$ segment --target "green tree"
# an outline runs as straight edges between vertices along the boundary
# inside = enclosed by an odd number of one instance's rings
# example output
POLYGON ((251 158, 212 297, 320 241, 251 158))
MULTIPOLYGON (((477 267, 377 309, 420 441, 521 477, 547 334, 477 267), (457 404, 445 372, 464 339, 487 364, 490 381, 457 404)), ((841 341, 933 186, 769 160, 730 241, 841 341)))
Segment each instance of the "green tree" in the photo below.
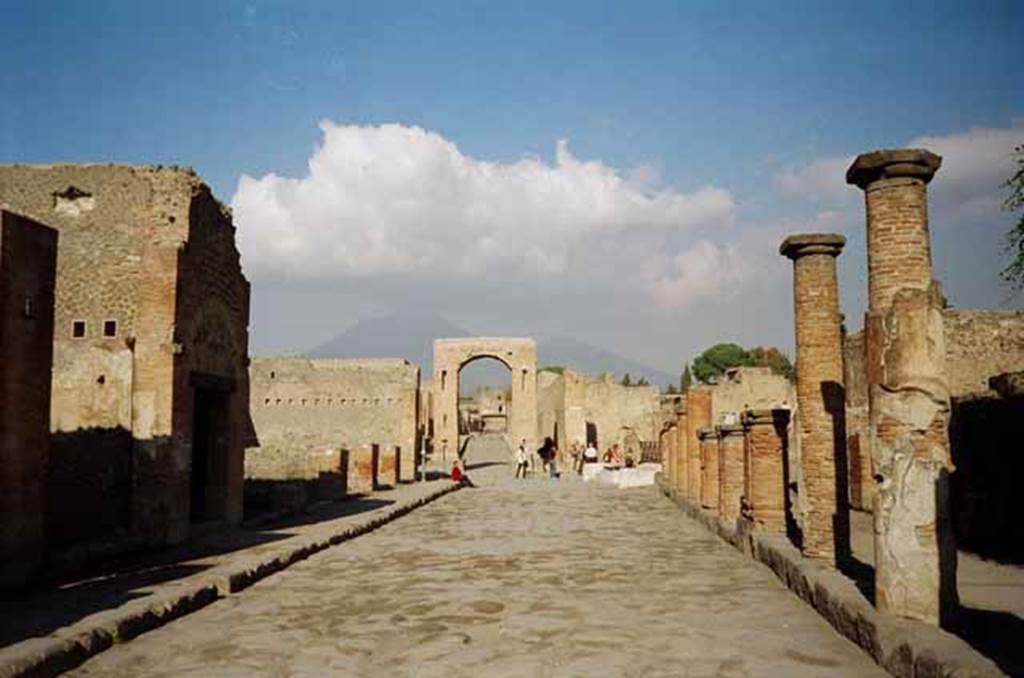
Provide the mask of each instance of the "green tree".
POLYGON ((675 385, 670 384, 664 389, 664 394, 669 395, 675 395, 679 393, 675 385))
POLYGON ((679 393, 686 393, 689 389, 692 383, 692 377, 689 365, 688 363, 684 364, 684 368, 681 374, 680 378, 679 393))
POLYGON ((638 386, 649 386, 649 382, 647 381, 645 377, 641 377, 636 383, 635 385, 638 386))
POLYGON ((624 376, 621 382, 622 387, 623 386, 631 386, 632 384, 631 378, 629 373, 627 372, 624 376))
POLYGON ((719 343, 707 349, 693 361, 693 374, 700 383, 711 383, 717 380, 728 368, 740 366, 749 366, 753 364, 752 357, 746 349, 734 343, 719 343))
POLYGON ((1010 189, 1010 194, 1004 203, 1004 207, 1007 211, 1014 212, 1021 211, 1017 224, 1007 233, 1004 250, 1010 256, 1010 262, 1001 273, 1002 280, 1009 286, 1011 292, 1019 292, 1024 289, 1024 144, 1014 149, 1017 168, 1014 174, 1004 185, 1010 189))
POLYGON ((781 375, 792 381, 794 377, 794 369, 790 360, 786 354, 774 347, 755 347, 749 350, 754 365, 767 367, 771 368, 774 373, 781 375))

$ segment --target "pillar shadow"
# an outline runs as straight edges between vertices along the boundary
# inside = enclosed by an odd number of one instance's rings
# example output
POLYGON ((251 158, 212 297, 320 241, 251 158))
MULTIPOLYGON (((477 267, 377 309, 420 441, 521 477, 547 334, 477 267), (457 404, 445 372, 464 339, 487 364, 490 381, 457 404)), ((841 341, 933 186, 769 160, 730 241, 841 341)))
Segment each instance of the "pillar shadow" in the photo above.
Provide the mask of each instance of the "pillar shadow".
POLYGON ((845 410, 846 404, 845 389, 843 385, 832 381, 821 382, 821 392, 824 406, 826 411, 832 419, 835 484, 835 512, 833 516, 833 533, 837 567, 841 572, 846 568, 853 568, 850 540, 849 494, 848 463, 846 443, 846 423, 845 410))

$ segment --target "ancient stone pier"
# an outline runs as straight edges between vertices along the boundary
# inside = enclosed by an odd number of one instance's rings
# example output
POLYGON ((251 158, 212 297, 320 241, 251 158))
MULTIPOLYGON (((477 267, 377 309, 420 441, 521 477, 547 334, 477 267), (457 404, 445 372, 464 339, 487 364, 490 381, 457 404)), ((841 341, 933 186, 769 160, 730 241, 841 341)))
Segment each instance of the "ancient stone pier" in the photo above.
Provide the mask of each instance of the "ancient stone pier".
POLYGON ((687 450, 688 444, 687 411, 684 405, 676 411, 676 429, 675 452, 673 465, 672 484, 677 490, 683 492, 687 482, 687 450))
POLYGON ((672 479, 674 472, 674 467, 677 462, 678 437, 676 424, 669 422, 664 439, 664 449, 663 458, 666 464, 665 472, 667 478, 672 479))
POLYGON ((843 387, 842 349, 836 261, 845 243, 844 236, 832 234, 800 234, 787 237, 780 247, 780 253, 794 261, 794 290, 796 345, 796 372, 802 476, 804 485, 806 510, 802 547, 804 555, 832 562, 844 555, 849 543, 849 519, 846 487, 845 428, 845 397, 843 387))
POLYGON ((740 514, 741 504, 744 488, 744 439, 743 426, 738 425, 721 425, 717 427, 718 435, 718 459, 719 481, 718 512, 722 518, 731 521, 736 519, 740 514))
POLYGON ((380 451, 378 444, 364 445, 349 452, 349 467, 347 471, 348 483, 348 491, 353 494, 370 493, 377 489, 379 482, 380 451))
POLYGON ((745 473, 744 494, 746 498, 750 517, 759 529, 772 532, 784 532, 786 528, 786 514, 785 499, 786 485, 785 462, 789 411, 782 409, 768 410, 752 410, 744 412, 742 419, 744 434, 744 457, 745 473))
POLYGON ((709 426, 711 422, 712 398, 712 391, 705 387, 696 387, 690 389, 687 393, 687 486, 686 496, 700 503, 702 495, 702 456, 699 432, 702 428, 709 426))
POLYGON ((703 427, 698 432, 700 444, 701 471, 700 502, 703 507, 717 510, 719 489, 718 446, 717 431, 711 427, 703 427))
POLYGON ((933 623, 947 620, 957 607, 955 543, 948 513, 949 473, 953 470, 948 439, 949 393, 945 372, 945 348, 941 290, 932 277, 927 207, 927 185, 941 164, 941 158, 925 149, 880 150, 858 156, 847 172, 847 182, 864 189, 866 206, 869 306, 865 324, 865 357, 869 396, 869 440, 876 482, 874 502, 876 606, 888 612, 933 623))
POLYGON ((11 212, 0 210, 0 590, 22 585, 38 570, 45 553, 46 476, 49 447, 49 422, 54 321, 54 298, 58 235, 55 230, 11 212))

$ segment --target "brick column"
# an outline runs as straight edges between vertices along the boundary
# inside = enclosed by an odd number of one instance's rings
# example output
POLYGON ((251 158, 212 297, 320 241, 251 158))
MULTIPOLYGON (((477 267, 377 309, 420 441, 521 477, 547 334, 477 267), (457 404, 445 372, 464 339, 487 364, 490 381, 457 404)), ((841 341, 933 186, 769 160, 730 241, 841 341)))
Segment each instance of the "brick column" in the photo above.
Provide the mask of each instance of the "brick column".
POLYGON ((687 393, 687 489, 686 496, 696 503, 700 503, 702 494, 702 462, 699 432, 701 428, 710 426, 711 420, 711 390, 705 387, 693 387, 687 393))
POLYGON ((675 452, 672 481, 673 487, 681 494, 685 495, 686 491, 687 439, 688 441, 687 418, 687 411, 684 406, 677 410, 675 452))
POLYGON ((769 410, 750 410, 743 413, 745 482, 744 492, 752 519, 757 527, 765 531, 782 533, 786 531, 786 490, 788 479, 786 471, 787 431, 790 411, 782 409, 769 410))
POLYGON ((801 466, 806 511, 802 548, 804 555, 833 563, 847 554, 849 546, 849 522, 845 446, 845 403, 836 260, 845 242, 844 236, 832 234, 801 234, 787 237, 780 247, 780 253, 793 260, 796 344, 796 366, 801 466))
POLYGON ((670 423, 665 433, 665 453, 663 457, 663 475, 666 480, 671 486, 673 469, 673 464, 675 463, 677 434, 675 425, 670 423))
POLYGON ((740 515, 741 501, 744 489, 744 447, 743 428, 739 425, 721 425, 717 427, 718 433, 718 458, 719 480, 718 512, 723 519, 733 521, 740 515))
POLYGON ((700 453, 701 463, 700 504, 705 508, 717 510, 718 504, 719 471, 718 466, 718 449, 717 430, 711 427, 703 427, 698 432, 700 443, 700 453))
POLYGON ((891 613, 936 624, 948 621, 958 606, 956 586, 956 547, 949 515, 949 475, 953 470, 948 440, 949 393, 945 375, 945 349, 942 314, 943 302, 938 283, 932 280, 926 186, 940 166, 942 158, 923 149, 881 150, 859 156, 847 171, 847 182, 864 189, 866 206, 869 306, 865 324, 865 359, 868 385, 869 443, 876 483, 874 501, 876 607, 891 613))

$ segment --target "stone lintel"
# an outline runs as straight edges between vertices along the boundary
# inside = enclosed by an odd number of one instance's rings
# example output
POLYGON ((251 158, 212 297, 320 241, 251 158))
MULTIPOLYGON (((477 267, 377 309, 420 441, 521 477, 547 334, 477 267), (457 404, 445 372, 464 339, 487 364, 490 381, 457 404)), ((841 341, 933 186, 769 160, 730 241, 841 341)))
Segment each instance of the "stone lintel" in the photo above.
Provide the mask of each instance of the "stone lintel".
POLYGON ((942 157, 925 149, 884 149, 862 154, 857 157, 847 171, 846 181, 865 190, 869 184, 882 179, 901 178, 916 178, 927 184, 941 165, 942 157))
POLYGON ((717 426, 717 429, 719 436, 724 437, 734 435, 743 435, 743 426, 739 424, 723 424, 717 426))
POLYGON ((697 430, 697 434, 698 438, 702 440, 717 437, 717 430, 713 427, 702 427, 697 430))
POLYGON ((786 237, 778 249, 780 254, 794 260, 808 255, 821 254, 836 256, 840 254, 846 241, 845 237, 839 234, 815 233, 806 233, 802 234, 794 234, 786 237))
POLYGON ((790 410, 781 408, 775 409, 758 409, 745 411, 742 416, 742 424, 745 428, 749 428, 759 425, 787 425, 790 417, 790 410))

